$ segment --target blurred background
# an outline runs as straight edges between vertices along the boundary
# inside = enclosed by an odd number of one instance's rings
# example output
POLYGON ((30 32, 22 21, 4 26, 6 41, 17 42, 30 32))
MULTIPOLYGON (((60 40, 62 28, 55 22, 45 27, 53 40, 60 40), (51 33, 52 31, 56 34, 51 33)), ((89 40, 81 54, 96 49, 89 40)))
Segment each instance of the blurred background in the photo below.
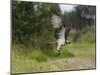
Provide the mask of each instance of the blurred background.
MULTIPOLYGON (((65 70, 84 69, 91 69, 95 68, 95 53, 96 35, 96 8, 95 6, 81 5, 60 4, 54 3, 46 3, 30 2, 16 1, 12 1, 12 71, 13 69, 12 73, 38 72, 53 71, 65 70), (56 43, 54 35, 54 30, 51 25, 50 18, 51 17, 50 13, 51 11, 50 10, 51 8, 61 15, 60 16, 62 19, 63 24, 71 28, 71 30, 68 37, 68 40, 71 40, 72 43, 69 45, 64 46, 64 48, 62 48, 62 55, 58 57, 56 54, 56 43), (67 68, 63 66, 62 68, 60 67, 64 64, 66 65, 66 64, 61 62, 62 60, 63 62, 66 61, 61 59, 66 58, 68 57, 69 58, 75 58, 74 61, 79 61, 78 63, 84 62, 83 61, 84 60, 85 60, 87 65, 82 65, 83 68, 74 66, 74 69, 69 63, 69 68, 68 66, 67 68), (57 60, 58 63, 62 63, 59 65, 60 64, 51 64, 51 68, 48 63, 48 61, 57 60), (46 64, 45 64, 42 62, 47 62, 46 64), (92 63, 89 64, 89 62, 94 62, 91 64, 92 63), (37 68, 33 66, 37 65, 37 68), (22 66, 17 66, 20 64, 22 66), (40 61, 41 62, 43 63, 41 65, 40 61), (91 61, 87 61, 87 59, 89 60, 91 61), (59 58, 60 62, 58 61, 59 58), (91 66, 86 66, 89 65, 90 65, 91 66), (82 59, 82 61, 81 60, 79 59, 82 59)), ((70 61, 68 61, 69 62, 70 64, 70 61)))
MULTIPOLYGON (((27 44, 27 45, 37 43, 34 41, 38 40, 36 41, 42 40, 39 42, 45 42, 45 43, 50 41, 51 42, 52 42, 54 38, 53 33, 54 33, 52 27, 51 28, 50 18, 49 13, 50 15, 50 8, 54 8, 56 11, 60 13, 64 22, 66 26, 70 27, 71 25, 72 30, 70 31, 72 31, 69 37, 70 39, 71 37, 72 42, 83 42, 94 43, 95 41, 95 15, 96 11, 95 6, 90 6, 78 5, 74 5, 58 4, 41 3, 23 2, 16 2, 16 1, 12 3, 12 35, 13 43, 20 43, 27 44), (46 41, 41 41, 44 40, 46 41)), ((41 46, 40 44, 39 46, 41 46)))

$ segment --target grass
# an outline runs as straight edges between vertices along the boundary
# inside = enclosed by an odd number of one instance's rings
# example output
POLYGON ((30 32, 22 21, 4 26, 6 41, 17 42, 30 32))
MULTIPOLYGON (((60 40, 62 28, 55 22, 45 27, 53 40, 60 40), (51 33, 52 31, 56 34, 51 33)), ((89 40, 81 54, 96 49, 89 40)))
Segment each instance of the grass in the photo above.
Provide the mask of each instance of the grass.
POLYGON ((93 43, 73 43, 67 47, 74 48, 95 48, 95 44, 93 43))
MULTIPOLYGON (((41 46, 42 50, 41 51, 38 47, 37 49, 38 46, 34 48, 34 47, 30 45, 31 46, 25 46, 21 44, 13 44, 12 53, 12 72, 13 74, 17 73, 21 73, 36 72, 41 72, 54 71, 71 70, 89 69, 93 69, 97 68, 95 66, 95 55, 96 57, 95 53, 96 55, 95 47, 96 49, 95 40, 95 27, 92 27, 90 28, 87 27, 83 29, 80 33, 81 35, 78 37, 77 42, 78 43, 72 43, 69 45, 64 46, 61 50, 61 54, 59 57, 57 54, 55 46, 56 47, 54 44, 56 43, 53 43, 53 45, 47 44, 46 42, 41 42, 41 40, 37 39, 38 40, 34 39, 36 40, 36 44, 40 43, 39 46, 41 46), (52 47, 54 48, 51 48, 52 47)), ((72 42, 74 38, 76 34, 76 33, 77 32, 74 31, 70 32, 68 39, 70 39, 72 42)), ((44 39, 42 39, 42 41, 46 40, 44 39)), ((50 40, 49 38, 47 41, 50 40)))
POLYGON ((35 72, 39 72, 54 71, 68 70, 81 69, 88 69, 95 68, 95 44, 87 44, 81 43, 83 44, 78 43, 76 44, 72 43, 74 44, 68 45, 63 47, 62 52, 63 53, 59 56, 57 56, 56 51, 52 50, 42 50, 42 51, 38 49, 35 49, 31 47, 27 48, 24 48, 24 46, 18 45, 14 45, 13 48, 15 50, 12 50, 12 73, 20 73, 35 72), (24 52, 23 52, 24 50, 23 49, 27 50, 24 52), (93 62, 93 64, 89 63, 92 62, 93 62))

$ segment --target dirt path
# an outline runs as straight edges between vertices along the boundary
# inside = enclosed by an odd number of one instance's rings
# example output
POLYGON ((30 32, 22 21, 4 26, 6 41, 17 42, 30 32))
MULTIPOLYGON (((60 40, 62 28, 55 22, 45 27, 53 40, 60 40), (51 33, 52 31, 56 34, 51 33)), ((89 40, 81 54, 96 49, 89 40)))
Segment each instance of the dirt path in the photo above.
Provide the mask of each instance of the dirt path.
MULTIPOLYGON (((65 59, 66 58, 62 59, 58 59, 53 61, 54 60, 46 62, 51 66, 49 67, 54 66, 58 69, 56 70, 70 70, 83 69, 95 69, 95 61, 91 60, 86 60, 75 58, 69 58, 65 59)), ((45 64, 46 64, 46 63, 45 62, 45 64)))

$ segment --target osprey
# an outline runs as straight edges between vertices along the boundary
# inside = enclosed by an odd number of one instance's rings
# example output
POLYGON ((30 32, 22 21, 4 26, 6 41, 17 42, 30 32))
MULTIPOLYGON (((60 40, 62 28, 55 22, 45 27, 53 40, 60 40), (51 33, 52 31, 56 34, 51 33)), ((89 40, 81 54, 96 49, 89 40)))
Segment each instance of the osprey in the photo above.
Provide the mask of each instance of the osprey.
POLYGON ((69 33, 70 29, 71 28, 69 28, 62 23, 62 19, 60 18, 61 17, 56 14, 52 14, 51 19, 51 24, 55 31, 55 35, 57 46, 57 51, 59 56, 60 54, 60 50, 61 46, 65 45, 66 42, 66 44, 69 43, 71 42, 67 40, 67 37, 69 33))

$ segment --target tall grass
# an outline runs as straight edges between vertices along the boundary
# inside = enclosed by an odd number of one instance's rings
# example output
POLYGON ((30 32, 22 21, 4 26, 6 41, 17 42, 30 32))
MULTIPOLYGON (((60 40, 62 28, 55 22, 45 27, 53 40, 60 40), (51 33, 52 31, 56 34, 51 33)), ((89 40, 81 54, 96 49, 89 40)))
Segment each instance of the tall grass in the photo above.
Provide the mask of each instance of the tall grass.
POLYGON ((35 48, 31 46, 27 46, 27 47, 20 44, 19 46, 19 44, 17 45, 18 44, 14 45, 12 49, 14 49, 12 51, 12 55, 14 59, 20 58, 25 59, 25 58, 35 60, 39 62, 49 61, 47 60, 52 59, 56 59, 57 57, 62 58, 66 57, 70 57, 75 56, 73 54, 68 51, 68 48, 64 48, 62 51, 61 49, 62 53, 59 57, 56 50, 56 48, 52 49, 49 49, 45 50, 47 49, 40 50, 42 49, 35 48))
POLYGON ((95 25, 94 25, 90 27, 89 26, 85 27, 81 30, 77 32, 78 31, 73 30, 71 31, 68 37, 68 39, 70 39, 73 43, 74 41, 74 40, 79 43, 95 43, 96 41, 96 34, 95 25), (75 39, 77 35, 78 34, 79 34, 76 40, 75 39))
MULTIPOLYGON (((62 64, 55 63, 53 64, 49 62, 51 61, 60 60, 66 58, 66 59, 69 58, 76 58, 88 60, 95 60, 95 45, 96 47, 95 38, 95 27, 88 28, 87 26, 87 28, 82 30, 80 33, 82 33, 78 39, 78 42, 77 43, 73 43, 73 40, 72 43, 69 45, 65 45, 61 50, 61 55, 58 56, 56 50, 56 44, 54 43, 53 42, 51 46, 51 43, 47 43, 40 42, 41 48, 36 47, 32 46, 35 44, 24 45, 24 44, 17 43, 13 43, 12 48, 12 73, 17 73, 34 72, 38 72, 51 71, 55 71, 62 70, 62 68, 64 68, 63 64, 66 64, 62 62, 62 64), (45 47, 46 45, 46 49, 45 47)), ((72 31, 69 36, 70 40, 72 40, 76 33, 72 31)), ((66 68, 72 68, 72 66, 68 66, 67 64, 68 67, 66 68)), ((38 42, 37 43, 38 45, 38 42)))
POLYGON ((59 71, 61 70, 73 68, 71 65, 70 65, 65 64, 67 63, 67 60, 66 62, 61 59, 77 58, 80 59, 87 61, 85 60, 95 60, 95 44, 79 44, 81 43, 77 44, 79 43, 75 44, 73 42, 73 44, 66 46, 63 47, 61 53, 61 54, 59 57, 56 52, 57 51, 51 50, 52 51, 48 50, 42 50, 44 51, 30 47, 28 47, 28 48, 22 45, 23 46, 19 45, 15 45, 13 46, 12 55, 12 73, 21 73, 34 72, 38 72, 53 71, 59 71), (27 50, 29 51, 24 52, 24 49, 27 50), (62 65, 64 65, 64 63, 67 67, 62 65), (53 61, 55 62, 52 62, 53 61))

